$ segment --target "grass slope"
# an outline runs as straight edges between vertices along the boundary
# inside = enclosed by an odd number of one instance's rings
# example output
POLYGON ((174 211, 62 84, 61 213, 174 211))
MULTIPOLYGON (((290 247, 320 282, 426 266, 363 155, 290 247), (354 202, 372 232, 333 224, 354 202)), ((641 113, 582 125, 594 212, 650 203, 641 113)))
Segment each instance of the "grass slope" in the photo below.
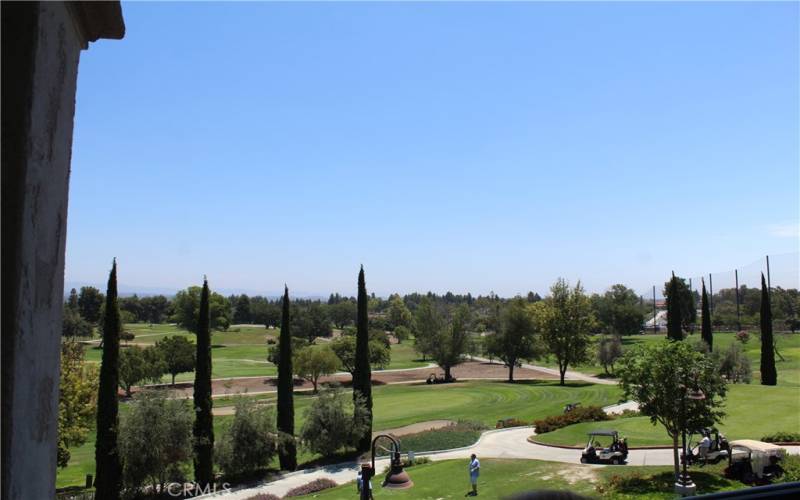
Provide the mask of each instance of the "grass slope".
MULTIPOLYGON (((643 499, 674 499, 672 467, 596 467, 530 460, 483 459, 481 463, 481 473, 478 484, 480 498, 499 499, 520 492, 536 490, 566 490, 592 497, 643 499), (614 482, 618 484, 620 478, 628 478, 625 491, 609 490, 608 483, 613 476, 617 476, 614 482)), ((380 488, 381 474, 373 480, 374 498, 403 498, 424 500, 462 498, 469 490, 468 459, 465 455, 464 461, 450 460, 414 466, 406 469, 415 485, 408 490, 393 491, 380 488)), ((742 488, 742 483, 727 480, 721 476, 719 467, 708 467, 701 471, 693 470, 692 477, 698 486, 698 493, 705 493, 742 488)), ((355 498, 356 487, 353 482, 342 486, 299 498, 312 498, 327 500, 355 498)))

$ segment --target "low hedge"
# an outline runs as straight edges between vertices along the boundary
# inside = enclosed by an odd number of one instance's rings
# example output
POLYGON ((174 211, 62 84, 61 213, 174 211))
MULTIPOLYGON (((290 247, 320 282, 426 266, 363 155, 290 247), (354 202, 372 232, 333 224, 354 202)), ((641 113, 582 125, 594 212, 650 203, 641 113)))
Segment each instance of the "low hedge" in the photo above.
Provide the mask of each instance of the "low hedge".
POLYGON ((582 422, 611 420, 612 418, 604 412, 602 408, 598 406, 587 406, 585 407, 578 407, 567 413, 549 416, 544 419, 534 421, 535 431, 538 434, 543 434, 549 432, 574 424, 582 422))
POLYGON ((326 478, 320 478, 303 485, 292 489, 288 491, 285 497, 294 497, 306 495, 327 489, 337 487, 337 483, 330 479, 326 478))
POLYGON ((775 443, 784 442, 800 442, 800 433, 784 431, 783 432, 779 431, 762 437, 761 440, 765 442, 775 443))

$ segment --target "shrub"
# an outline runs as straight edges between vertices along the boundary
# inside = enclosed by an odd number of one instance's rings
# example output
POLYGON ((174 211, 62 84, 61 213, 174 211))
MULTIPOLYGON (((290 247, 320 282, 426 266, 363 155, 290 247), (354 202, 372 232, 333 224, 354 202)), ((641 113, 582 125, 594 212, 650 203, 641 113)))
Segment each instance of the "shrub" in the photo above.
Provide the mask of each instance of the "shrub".
POLYGON ((614 363, 623 355, 621 339, 616 335, 602 337, 597 347, 597 360, 603 367, 606 374, 609 374, 609 366, 612 373, 614 369, 614 363))
POLYGON ((499 420, 496 425, 496 428, 505 428, 525 426, 529 425, 529 422, 514 417, 501 420, 499 420))
POLYGON ((424 457, 415 457, 413 461, 409 461, 407 457, 402 459, 402 466, 405 468, 411 467, 415 465, 421 465, 430 463, 432 461, 430 457, 424 457))
POLYGON ((729 382, 737 383, 741 382, 746 383, 750 383, 752 372, 750 362, 743 350, 740 344, 733 344, 729 345, 728 349, 723 352, 715 351, 714 355, 720 374, 726 378, 729 382))
POLYGON ((339 388, 330 388, 322 391, 319 397, 315 399, 305 413, 305 421, 300 433, 300 437, 306 448, 311 451, 326 456, 331 456, 342 448, 354 445, 357 439, 363 435, 368 426, 368 420, 369 416, 364 401, 360 398, 353 403, 353 410, 349 412, 350 400, 339 388))
POLYGON ((558 415, 549 416, 542 420, 538 420, 534 421, 535 430, 537 434, 541 434, 553 431, 579 422, 600 421, 610 420, 612 418, 605 413, 601 407, 595 406, 587 406, 585 407, 578 407, 570 412, 558 415))
POLYGON ((136 335, 131 332, 127 331, 122 331, 120 334, 120 339, 125 341, 126 343, 132 340, 134 340, 135 336, 136 335))
POLYGON ((267 467, 277 452, 279 444, 279 438, 275 426, 275 420, 272 408, 268 407, 260 407, 253 401, 239 397, 235 403, 235 415, 229 427, 224 430, 220 439, 216 440, 214 456, 221 470, 228 476, 243 476, 267 467))
POLYGON ((327 478, 319 478, 309 483, 292 489, 288 491, 285 497, 294 497, 306 495, 338 486, 335 482, 327 478))
POLYGON ((119 452, 123 467, 124 484, 133 491, 138 491, 146 485, 150 485, 155 489, 160 489, 169 481, 182 482, 181 466, 192 458, 192 432, 193 412, 185 400, 169 399, 163 391, 149 391, 138 395, 130 405, 130 411, 122 413, 119 429, 119 452))
POLYGON ((400 438, 402 448, 406 450, 425 451, 432 451, 456 448, 472 445, 477 441, 481 433, 486 427, 483 423, 474 421, 460 421, 441 428, 407 435, 400 438))
POLYGON ((777 483, 783 483, 800 481, 800 456, 787 454, 782 461, 781 466, 783 470, 783 474, 774 481, 777 483))
POLYGON ((625 409, 620 413, 615 415, 616 418, 628 418, 637 417, 641 416, 641 412, 638 410, 625 409))
POLYGON ((253 496, 247 498, 246 500, 280 500, 280 497, 277 496, 272 494, 266 493, 260 493, 253 496))
POLYGON ((778 442, 800 442, 800 433, 794 432, 782 431, 784 432, 779 431, 762 437, 761 440, 765 442, 775 443, 778 442))
POLYGON ((735 337, 737 341, 738 341, 743 344, 746 344, 750 339, 750 334, 746 331, 741 331, 737 332, 735 337))

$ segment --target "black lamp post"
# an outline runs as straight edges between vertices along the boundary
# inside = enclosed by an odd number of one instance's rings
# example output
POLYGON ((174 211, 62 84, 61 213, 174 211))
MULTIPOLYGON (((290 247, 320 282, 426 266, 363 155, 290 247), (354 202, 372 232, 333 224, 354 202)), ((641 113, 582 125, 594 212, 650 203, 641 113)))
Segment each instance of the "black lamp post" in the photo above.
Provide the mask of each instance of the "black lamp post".
POLYGON ((683 456, 682 464, 683 468, 675 484, 675 492, 683 496, 687 496, 694 495, 696 491, 696 486, 691 479, 688 473, 687 468, 688 460, 686 438, 687 428, 686 399, 696 400, 697 401, 706 399, 704 393, 697 387, 691 389, 686 385, 682 383, 681 406, 682 442, 683 456))
POLYGON ((366 463, 361 465, 362 475, 361 500, 370 500, 369 480, 376 474, 375 464, 376 446, 377 441, 382 438, 390 440, 392 444, 390 464, 390 470, 383 482, 381 486, 390 489, 407 489, 413 486, 413 482, 403 468, 402 463, 399 442, 392 436, 385 434, 380 434, 373 439, 371 447, 371 465, 366 463))

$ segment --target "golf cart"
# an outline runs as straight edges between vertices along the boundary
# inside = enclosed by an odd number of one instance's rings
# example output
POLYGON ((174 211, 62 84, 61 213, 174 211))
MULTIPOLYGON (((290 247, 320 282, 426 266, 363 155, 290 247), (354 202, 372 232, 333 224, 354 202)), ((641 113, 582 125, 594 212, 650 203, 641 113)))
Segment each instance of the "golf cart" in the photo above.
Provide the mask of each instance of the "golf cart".
POLYGON ((780 463, 787 452, 779 446, 769 443, 753 440, 737 440, 729 443, 730 447, 729 458, 729 464, 725 471, 727 477, 738 479, 745 483, 762 482, 769 482, 772 478, 780 476, 783 472, 780 463))
POLYGON ((620 440, 618 432, 614 430, 595 430, 588 433, 589 438, 586 446, 582 453, 581 459, 581 463, 602 463, 618 465, 624 464, 628 455, 628 448, 626 439, 620 440), (598 437, 612 438, 609 446, 604 448, 601 443, 598 437))
POLYGON ((710 438, 710 445, 705 458, 707 462, 714 463, 718 463, 720 460, 727 459, 729 455, 729 444, 724 435, 719 432, 716 428, 704 428, 691 434, 687 443, 688 457, 681 456, 681 461, 688 458, 688 463, 689 467, 695 463, 702 462, 703 458, 700 453, 700 441, 706 437, 710 438), (699 440, 695 440, 697 435, 701 436, 699 440))

